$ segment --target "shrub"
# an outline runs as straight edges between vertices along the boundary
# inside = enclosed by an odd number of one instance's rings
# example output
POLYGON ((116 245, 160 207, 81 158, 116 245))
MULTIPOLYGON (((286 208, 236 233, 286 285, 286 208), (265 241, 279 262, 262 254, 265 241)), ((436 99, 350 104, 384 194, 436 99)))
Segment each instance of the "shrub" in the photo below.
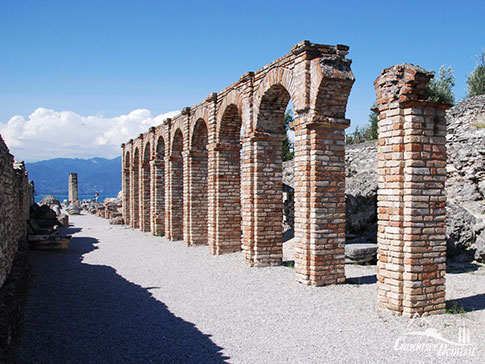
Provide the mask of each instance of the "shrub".
POLYGON ((482 52, 482 55, 477 58, 479 58, 479 62, 476 68, 472 73, 467 76, 468 96, 469 97, 477 96, 485 94, 485 52, 482 52))
MULTIPOLYGON (((288 137, 287 133, 283 141, 282 150, 282 160, 285 161, 292 160, 294 156, 294 145, 288 137)), ((284 119, 284 124, 285 132, 289 131, 289 125, 294 119, 293 115, 290 109, 285 112, 284 119)))
POLYGON ((427 100, 429 101, 446 104, 454 104, 454 94, 452 91, 452 87, 455 86, 455 77, 451 67, 445 68, 444 65, 440 67, 439 76, 434 78, 428 83, 426 91, 427 93, 427 100))

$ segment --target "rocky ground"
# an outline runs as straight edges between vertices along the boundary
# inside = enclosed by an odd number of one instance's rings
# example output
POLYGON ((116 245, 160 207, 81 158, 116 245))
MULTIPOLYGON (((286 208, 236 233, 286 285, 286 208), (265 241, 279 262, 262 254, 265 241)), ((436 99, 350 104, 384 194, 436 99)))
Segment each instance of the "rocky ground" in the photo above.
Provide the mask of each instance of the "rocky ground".
MULTIPOLYGON (((485 261, 485 95, 462 100, 447 113, 448 134, 447 139, 448 167, 448 179, 446 187, 448 201, 447 206, 447 256, 459 262, 485 261)), ((377 234, 377 146, 375 142, 346 145, 346 180, 347 242, 376 242, 377 234)), ((292 187, 293 170, 292 161, 284 162, 283 182, 292 187)))
POLYGON ((33 282, 26 309, 24 332, 17 358, 19 363, 313 363, 483 363, 485 356, 485 304, 484 267, 476 264, 454 266, 447 276, 447 298, 449 302, 449 314, 413 320, 376 311, 375 266, 346 265, 348 284, 325 287, 306 287, 295 282, 293 268, 284 266, 258 269, 245 267, 241 253, 211 257, 206 246, 187 248, 180 242, 173 242, 122 226, 114 226, 104 219, 88 214, 71 217, 73 238, 67 251, 33 252, 33 282), (458 343, 459 334, 469 339, 458 343))

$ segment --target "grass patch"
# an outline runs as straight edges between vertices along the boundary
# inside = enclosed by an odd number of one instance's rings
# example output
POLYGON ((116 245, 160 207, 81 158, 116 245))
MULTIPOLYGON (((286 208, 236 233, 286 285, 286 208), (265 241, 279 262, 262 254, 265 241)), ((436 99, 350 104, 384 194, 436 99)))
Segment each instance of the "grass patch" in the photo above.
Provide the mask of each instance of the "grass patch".
POLYGON ((485 128, 485 122, 481 123, 472 123, 472 125, 478 128, 485 128))
POLYGON ((465 314, 466 312, 465 308, 457 303, 456 301, 452 301, 447 303, 446 313, 451 314, 465 314))
POLYGON ((294 268, 295 264, 295 262, 293 261, 284 261, 283 260, 282 265, 286 267, 294 268))

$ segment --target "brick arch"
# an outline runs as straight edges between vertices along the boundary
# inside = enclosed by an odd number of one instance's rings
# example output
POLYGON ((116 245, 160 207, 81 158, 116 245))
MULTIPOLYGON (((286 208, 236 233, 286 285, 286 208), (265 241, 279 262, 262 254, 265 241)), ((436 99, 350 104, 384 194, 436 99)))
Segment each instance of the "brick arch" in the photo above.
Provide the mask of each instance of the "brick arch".
POLYGON ((278 67, 269 71, 261 82, 254 96, 254 110, 255 120, 258 117, 263 99, 269 90, 279 86, 278 85, 286 90, 294 104, 295 114, 299 110, 304 108, 303 103, 305 99, 304 94, 305 91, 297 87, 297 83, 291 70, 283 67, 278 67))
POLYGON ((347 79, 323 79, 320 83, 314 100, 311 100, 311 107, 315 115, 333 118, 344 119, 349 95, 354 81, 352 77, 347 79))
POLYGON ((130 151, 126 151, 125 154, 125 160, 124 158, 125 163, 124 168, 129 168, 131 166, 131 162, 132 162, 130 158, 130 151))
POLYGON ((154 158, 159 160, 163 160, 164 159, 165 151, 165 141, 163 136, 161 135, 160 134, 156 140, 154 154, 154 158))
POLYGON ((279 83, 273 85, 262 95, 259 106, 259 111, 256 117, 256 125, 255 130, 275 135, 284 135, 284 115, 288 104, 291 98, 290 94, 286 88, 279 83))
POLYGON ((207 151, 208 135, 208 130, 206 121, 202 118, 198 118, 193 124, 191 131, 190 150, 202 152, 207 151))
POLYGON ((149 141, 148 141, 144 144, 143 161, 143 165, 148 164, 151 159, 151 155, 152 151, 151 150, 151 145, 149 141))
MULTIPOLYGON (((234 107, 236 108, 240 118, 240 125, 239 127, 243 135, 250 129, 248 124, 250 120, 245 120, 242 115, 249 115, 249 106, 245 100, 242 94, 237 90, 233 89, 225 96, 221 104, 218 108, 217 115, 217 124, 216 137, 219 142, 225 131, 225 126, 224 117, 227 116, 227 112, 229 108, 233 109, 234 107)), ((238 133, 237 138, 237 142, 239 142, 240 138, 238 133)))
POLYGON ((199 106, 191 110, 191 115, 190 120, 191 118, 190 127, 189 140, 192 141, 193 137, 194 129, 198 121, 201 119, 205 122, 208 131, 209 125, 208 126, 209 116, 209 111, 205 105, 205 104, 201 106, 199 106))
POLYGON ((232 143, 236 144, 240 142, 240 138, 241 130, 243 127, 243 123, 241 113, 239 107, 234 103, 230 103, 224 110, 219 122, 218 134, 217 139, 219 142, 232 143))
POLYGON ((170 149, 171 155, 175 152, 177 152, 182 153, 183 149, 184 141, 184 134, 181 127, 177 127, 173 129, 173 130, 171 138, 170 149))

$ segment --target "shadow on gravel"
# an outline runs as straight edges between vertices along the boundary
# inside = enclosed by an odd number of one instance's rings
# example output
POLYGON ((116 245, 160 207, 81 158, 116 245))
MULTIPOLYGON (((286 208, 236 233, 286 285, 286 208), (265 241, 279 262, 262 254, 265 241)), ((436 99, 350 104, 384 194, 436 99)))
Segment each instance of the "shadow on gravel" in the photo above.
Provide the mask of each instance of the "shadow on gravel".
POLYGON ((463 273, 467 273, 477 271, 480 267, 481 266, 475 263, 460 263, 449 261, 447 261, 446 272, 447 273, 456 274, 463 273))
POLYGON ((347 284, 360 285, 374 284, 377 282, 377 278, 375 274, 371 275, 357 277, 347 278, 346 281, 347 284))
POLYGON ((70 227, 66 228, 63 228, 63 230, 66 234, 70 234, 71 235, 75 233, 79 232, 83 229, 79 228, 70 227))
POLYGON ((447 302, 449 306, 461 308, 466 312, 470 312, 474 311, 485 310, 485 294, 479 294, 471 296, 457 299, 447 302))
POLYGON ((229 358, 222 355, 221 348, 210 340, 210 336, 202 333, 193 324, 173 315, 164 304, 154 299, 146 288, 141 287, 126 280, 117 274, 115 270, 108 266, 89 265, 82 263, 82 255, 94 250, 97 240, 90 238, 79 238, 73 237, 67 252, 32 252, 33 274, 33 282, 29 295, 24 320, 24 328, 20 346, 17 352, 17 363, 225 363, 229 358))

